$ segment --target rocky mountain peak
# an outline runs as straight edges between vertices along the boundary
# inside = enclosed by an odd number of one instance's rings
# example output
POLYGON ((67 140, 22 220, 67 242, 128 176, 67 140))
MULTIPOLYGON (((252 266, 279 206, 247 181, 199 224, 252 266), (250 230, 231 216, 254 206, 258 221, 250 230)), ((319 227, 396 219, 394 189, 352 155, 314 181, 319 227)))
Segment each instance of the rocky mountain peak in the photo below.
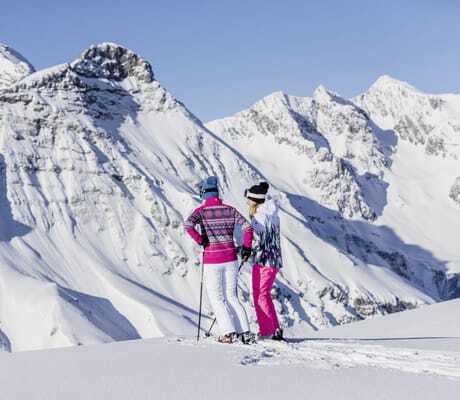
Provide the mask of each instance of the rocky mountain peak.
POLYGON ((340 106, 345 106, 352 109, 357 109, 356 105, 350 101, 339 95, 339 94, 328 89, 325 86, 321 85, 314 90, 312 101, 318 105, 330 107, 340 106))
POLYGON ((284 92, 280 91, 276 91, 264 97, 260 100, 255 103, 250 109, 263 110, 274 110, 285 109, 289 105, 288 96, 284 92))
POLYGON ((412 92, 419 92, 415 87, 404 81, 399 80, 388 75, 382 75, 372 84, 369 90, 370 91, 376 90, 386 92, 394 92, 394 91, 407 93, 407 91, 412 92))
POLYGON ((454 95, 437 95, 425 93, 405 82, 383 75, 366 92, 356 97, 353 101, 366 111, 373 121, 381 128, 394 131, 399 139, 425 148, 426 155, 458 159, 458 134, 460 130, 459 117, 459 106, 458 97, 454 95))
POLYGON ((313 94, 313 100, 320 103, 328 102, 330 101, 338 95, 335 94, 328 90, 325 86, 321 85, 320 84, 315 90, 313 94))
POLYGON ((139 81, 148 83, 153 81, 154 75, 150 64, 129 49, 114 43, 103 43, 92 46, 82 53, 80 57, 71 64, 71 68, 80 75, 92 78, 102 78, 117 81, 121 81, 129 77, 135 78, 139 81))
POLYGON ((6 45, 0 43, 0 89, 7 87, 27 76, 35 71, 34 67, 17 51, 6 45))

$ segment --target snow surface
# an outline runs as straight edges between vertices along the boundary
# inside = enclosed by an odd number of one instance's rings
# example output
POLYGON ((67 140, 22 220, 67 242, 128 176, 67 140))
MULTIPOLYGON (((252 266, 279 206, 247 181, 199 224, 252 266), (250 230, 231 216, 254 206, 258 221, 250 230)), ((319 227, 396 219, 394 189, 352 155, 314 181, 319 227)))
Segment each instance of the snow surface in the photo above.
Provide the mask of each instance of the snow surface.
POLYGON ((342 338, 356 339, 365 338, 369 340, 376 339, 398 339, 410 341, 414 339, 420 340, 427 339, 444 339, 453 338, 460 339, 460 324, 458 324, 459 317, 460 299, 435 304, 418 309, 393 314, 383 317, 379 316, 366 320, 332 328, 328 328, 314 333, 311 337, 324 338, 342 338))
POLYGON ((154 339, 36 352, 0 353, 0 383, 4 399, 48 400, 61 399, 160 399, 239 399, 320 398, 325 400, 367 398, 399 400, 416 399, 454 399, 460 389, 460 338, 458 328, 460 324, 459 301, 455 300, 394 315, 373 318, 366 321, 329 329, 308 337, 296 339, 289 343, 262 341, 255 345, 220 345, 209 339, 196 343, 195 339, 187 338, 154 339), (436 335, 429 341, 422 339, 425 332, 436 335), (406 333, 414 336, 407 339, 406 333))

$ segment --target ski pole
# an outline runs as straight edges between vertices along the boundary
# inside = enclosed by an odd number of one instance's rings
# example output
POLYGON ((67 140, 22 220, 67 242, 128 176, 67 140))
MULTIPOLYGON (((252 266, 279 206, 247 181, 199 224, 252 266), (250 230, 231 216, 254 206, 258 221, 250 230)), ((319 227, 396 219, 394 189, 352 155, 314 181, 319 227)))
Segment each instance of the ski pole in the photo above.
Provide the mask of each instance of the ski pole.
POLYGON ((204 261, 202 257, 201 270, 202 268, 201 275, 200 291, 199 310, 198 330, 197 335, 197 342, 199 342, 200 336, 201 325, 202 307, 202 299, 203 289, 204 269, 204 261))
MULTIPOLYGON (((206 338, 207 337, 211 336, 211 333, 212 329, 216 322, 216 317, 215 317, 210 327, 206 333, 205 334, 206 338)), ((245 262, 244 260, 243 260, 240 265, 238 269, 238 273, 239 273, 245 262)))
POLYGON ((205 334, 206 338, 207 337, 211 336, 211 332, 214 325, 216 321, 216 319, 215 317, 210 327, 206 333, 205 334))

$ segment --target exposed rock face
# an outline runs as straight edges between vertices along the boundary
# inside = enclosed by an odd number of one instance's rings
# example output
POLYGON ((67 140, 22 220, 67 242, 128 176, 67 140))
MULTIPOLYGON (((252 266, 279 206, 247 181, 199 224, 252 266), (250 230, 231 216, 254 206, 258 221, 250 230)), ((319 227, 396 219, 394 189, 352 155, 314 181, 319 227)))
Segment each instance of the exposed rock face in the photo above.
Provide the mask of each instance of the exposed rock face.
POLYGON ((336 94, 327 91, 324 87, 320 86, 313 94, 312 108, 311 110, 312 122, 320 134, 322 134, 329 142, 331 146, 331 150, 335 155, 345 159, 354 167, 359 174, 370 173, 377 175, 381 175, 384 168, 389 165, 389 161, 384 152, 384 146, 372 130, 369 123, 369 118, 367 114, 350 101, 345 100, 336 94))
POLYGON ((460 115, 455 111, 456 106, 451 101, 455 95, 434 95, 422 93, 410 85, 387 76, 383 76, 377 80, 367 92, 354 99, 378 124, 388 129, 393 129, 401 140, 425 147, 425 151, 429 155, 458 158, 457 146, 460 141, 458 133, 460 129, 460 115))
POLYGON ((331 205, 339 211, 342 216, 350 218, 357 215, 369 220, 375 219, 376 214, 365 201, 355 175, 354 170, 341 159, 334 156, 330 153, 325 153, 324 150, 319 150, 316 159, 322 163, 318 166, 314 167, 305 183, 316 189, 321 193, 320 200, 321 204, 331 205))
POLYGON ((363 196, 357 175, 369 170, 380 175, 386 161, 380 144, 369 128, 367 115, 353 104, 330 93, 325 88, 319 88, 312 99, 288 96, 282 93, 275 93, 265 98, 249 109, 230 117, 207 124, 210 129, 217 132, 245 155, 247 144, 241 140, 256 140, 260 135, 264 136, 278 151, 267 150, 266 158, 271 162, 280 162, 288 154, 295 155, 301 164, 292 163, 287 171, 282 172, 301 179, 306 193, 317 198, 322 203, 340 211, 344 216, 351 217, 357 215, 371 220, 375 218, 375 212, 363 196), (315 189, 316 194, 308 193, 315 189))
POLYGON ((460 177, 457 177, 455 181, 451 188, 449 195, 451 199, 455 201, 459 206, 460 204, 460 177))
POLYGON ((21 55, 13 49, 5 45, 0 44, 0 90, 12 85, 28 75, 34 72, 33 66, 21 55))
POLYGON ((71 68, 79 74, 87 77, 113 80, 118 82, 130 77, 132 77, 142 82, 150 83, 154 80, 153 72, 149 63, 140 58, 139 56, 127 49, 112 43, 104 43, 99 45, 91 47, 82 54, 80 58, 71 64, 71 68))

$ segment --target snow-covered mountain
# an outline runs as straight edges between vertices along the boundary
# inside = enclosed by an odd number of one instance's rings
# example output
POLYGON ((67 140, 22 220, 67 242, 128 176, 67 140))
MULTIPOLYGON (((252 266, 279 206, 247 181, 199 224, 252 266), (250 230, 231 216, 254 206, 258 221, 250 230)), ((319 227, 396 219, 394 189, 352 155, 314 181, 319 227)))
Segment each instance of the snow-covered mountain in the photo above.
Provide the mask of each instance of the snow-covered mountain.
MULTIPOLYGON (((352 100, 344 99, 320 86, 311 97, 296 97, 277 92, 261 100, 248 109, 227 118, 207 123, 207 127, 236 149, 281 191, 285 193, 299 220, 308 220, 307 229, 324 243, 331 244, 327 250, 317 248, 311 239, 289 234, 291 223, 284 223, 287 243, 301 243, 297 251, 309 259, 315 259, 314 268, 318 273, 332 279, 334 289, 324 290, 357 311, 356 305, 369 306, 369 314, 376 313, 381 300, 376 297, 383 287, 393 286, 390 291, 395 296, 388 311, 410 307, 405 287, 395 289, 399 284, 410 285, 436 301, 459 296, 460 254, 456 232, 460 229, 460 210, 458 206, 458 176, 460 169, 460 133, 458 129, 460 118, 460 95, 425 95, 405 83, 383 76, 365 93, 352 100), (368 282, 371 273, 379 282, 376 287, 368 282), (331 164, 340 166, 333 175, 329 173, 331 164), (347 262, 353 266, 348 271, 347 262), (368 293, 361 296, 355 292, 368 293)), ((364 309, 357 312, 363 317, 364 309)))
MULTIPOLYGON (((150 65, 127 49, 109 43, 89 48, 75 61, 31 74, 0 92, 2 197, 0 296, 0 328, 14 350, 185 333, 194 329, 200 264, 199 250, 185 237, 181 220, 197 205, 196 186, 202 178, 211 173, 219 176, 225 193, 231 186, 238 194, 258 176, 241 158, 211 133, 155 80, 150 65), (227 174, 227 168, 238 173, 227 174)), ((236 200, 229 192, 226 197, 235 204, 236 200)))
MULTIPOLYGON (((205 126, 157 82, 149 63, 129 50, 110 42, 88 48, 73 62, 36 72, 24 58, 12 50, 0 53, 0 150, 1 213, 0 236, 0 349, 20 350, 169 335, 191 334, 196 328, 199 282, 200 251, 184 233, 181 222, 199 202, 196 186, 206 174, 218 175, 224 199, 246 213, 243 190, 264 177, 273 184, 273 193, 282 201, 283 245, 285 265, 275 294, 284 325, 298 331, 311 330, 399 310, 458 296, 459 255, 455 246, 454 233, 459 230, 460 210, 455 180, 459 173, 458 148, 446 144, 446 154, 428 152, 413 142, 400 140, 397 128, 385 126, 364 104, 374 104, 372 89, 358 100, 349 101, 320 87, 310 99, 276 93, 235 116, 205 126), (18 63, 30 66, 17 74, 10 73, 18 63)), ((241 274, 241 295, 251 313, 248 269, 241 274)), ((458 110, 455 96, 446 96, 451 114, 458 110)))
MULTIPOLYGON (((419 153, 421 147, 428 157, 422 157, 420 171, 428 174, 435 169, 440 176, 441 174, 437 168, 447 168, 439 178, 448 180, 444 183, 450 186, 449 196, 459 204, 458 193, 460 173, 457 162, 449 163, 450 160, 458 160, 460 156, 460 94, 450 94, 436 95, 422 93, 407 83, 396 80, 388 76, 381 76, 368 91, 353 100, 367 112, 379 127, 386 130, 392 130, 401 141, 401 148, 408 142, 417 147, 404 146, 419 153)), ((443 190, 446 190, 443 183, 443 190)))
POLYGON ((4 88, 20 80, 35 71, 32 65, 20 54, 13 49, 7 46, 0 43, 0 89, 4 88))

